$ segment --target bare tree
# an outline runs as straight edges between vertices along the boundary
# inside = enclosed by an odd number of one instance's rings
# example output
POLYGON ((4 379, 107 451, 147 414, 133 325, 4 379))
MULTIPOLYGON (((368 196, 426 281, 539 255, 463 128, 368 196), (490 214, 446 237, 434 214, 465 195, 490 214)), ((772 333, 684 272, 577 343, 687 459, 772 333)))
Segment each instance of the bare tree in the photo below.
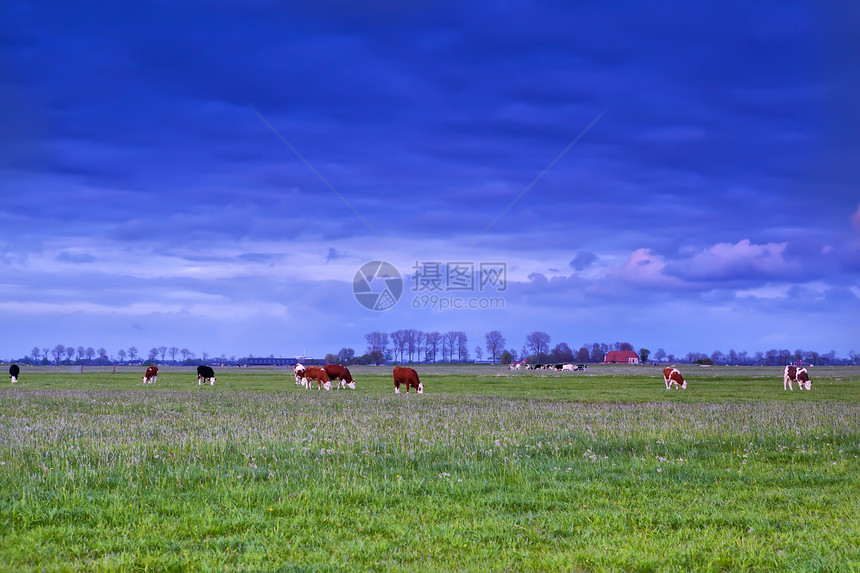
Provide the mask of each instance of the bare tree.
POLYGON ((480 346, 481 345, 476 345, 474 349, 476 357, 476 361, 480 362, 481 361, 483 356, 483 352, 480 346))
POLYGON ((406 330, 398 330, 391 333, 392 348, 394 360, 396 362, 404 362, 404 351, 406 347, 406 330))
POLYGON ((83 361, 83 359, 85 355, 85 348, 82 346, 78 346, 76 349, 76 356, 78 360, 83 361))
POLYGON ((209 353, 204 351, 205 352, 201 352, 202 359, 205 364, 207 362, 209 357, 209 353))
POLYGON ((119 349, 117 353, 117 355, 119 359, 120 365, 124 362, 126 354, 126 351, 123 349, 119 349))
POLYGON ((485 333, 486 347, 489 354, 494 365, 503 350, 506 343, 505 339, 501 332, 497 330, 493 330, 485 333))
POLYGON ((337 360, 339 364, 348 364, 352 362, 355 358, 355 353, 354 349, 350 348, 341 348, 337 355, 337 360))
POLYGON ((662 362, 666 357, 667 356, 666 351, 662 348, 658 348, 658 350, 654 353, 654 357, 658 362, 662 362))
POLYGON ((365 337, 367 344, 367 354, 372 355, 374 363, 379 364, 385 359, 388 354, 388 345, 389 341, 388 334, 383 332, 374 331, 365 335, 365 337))
POLYGON ((430 361, 431 358, 435 364, 437 354, 442 338, 441 332, 435 331, 426 333, 425 340, 425 360, 430 361))
POLYGON ((536 331, 526 336, 526 344, 527 348, 531 354, 539 358, 542 355, 546 355, 549 353, 550 335, 544 332, 536 331))
POLYGON ((458 332, 454 331, 449 331, 443 335, 442 345, 443 351, 443 359, 447 357, 447 361, 450 363, 454 363, 454 355, 457 350, 458 332))
POLYGON ((51 353, 54 357, 57 365, 59 365, 62 358, 65 352, 65 346, 61 344, 57 344, 52 350, 51 348, 51 353))
POLYGON ((457 331, 456 336, 456 346, 458 358, 458 362, 465 362, 469 360, 468 338, 465 332, 461 331, 457 331))
POLYGON ((74 356, 75 352, 75 347, 72 345, 70 345, 66 347, 65 351, 67 358, 67 360, 71 361, 74 356))
POLYGON ((171 361, 174 362, 176 361, 176 356, 179 352, 179 348, 175 347, 176 346, 171 346, 168 350, 168 352, 171 358, 171 361))
POLYGON ((101 347, 97 350, 97 353, 99 357, 99 361, 102 363, 106 363, 107 361, 107 352, 105 348, 101 347))
POLYGON ((42 348, 44 360, 48 361, 51 359, 49 358, 51 351, 51 349, 47 347, 43 347, 45 348, 42 348))
POLYGON ((87 347, 85 351, 85 355, 88 361, 92 362, 93 358, 96 354, 96 351, 92 348, 94 347, 87 347))
POLYGON ((137 358, 138 354, 138 350, 135 346, 131 346, 128 350, 129 361, 133 361, 137 358))
POLYGON ((149 350, 148 357, 148 361, 151 363, 156 361, 156 358, 158 353, 158 349, 154 347, 149 350))
POLYGON ((160 360, 163 362, 165 360, 165 356, 167 352, 167 347, 165 346, 161 346, 157 349, 160 356, 160 360))
POLYGON ((40 353, 40 349, 38 346, 34 346, 32 350, 31 349, 31 354, 33 358, 34 363, 38 362, 39 357, 40 353))

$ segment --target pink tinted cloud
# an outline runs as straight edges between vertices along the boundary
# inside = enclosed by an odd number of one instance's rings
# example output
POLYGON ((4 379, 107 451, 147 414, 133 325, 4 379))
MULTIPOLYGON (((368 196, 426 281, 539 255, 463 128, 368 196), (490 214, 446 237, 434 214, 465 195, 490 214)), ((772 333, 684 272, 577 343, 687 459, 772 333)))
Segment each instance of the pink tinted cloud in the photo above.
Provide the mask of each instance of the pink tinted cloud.
POLYGON ((787 246, 786 242, 778 243, 754 244, 748 239, 744 239, 735 244, 718 243, 694 255, 688 259, 674 263, 666 270, 674 275, 687 280, 702 281, 713 281, 758 278, 779 278, 787 276, 791 271, 791 267, 784 258, 784 253, 787 246))
POLYGON ((632 252, 626 261, 618 266, 609 268, 601 278, 614 279, 639 286, 657 288, 678 288, 683 282, 675 277, 665 274, 666 264, 664 258, 647 248, 641 248, 632 252))

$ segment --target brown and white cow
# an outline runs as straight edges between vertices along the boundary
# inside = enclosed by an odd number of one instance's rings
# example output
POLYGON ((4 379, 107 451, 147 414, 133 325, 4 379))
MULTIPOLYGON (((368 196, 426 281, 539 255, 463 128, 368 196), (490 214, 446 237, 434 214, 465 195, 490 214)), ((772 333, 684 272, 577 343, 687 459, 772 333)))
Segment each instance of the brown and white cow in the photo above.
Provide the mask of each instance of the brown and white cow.
POLYGON ((792 382, 797 382, 800 390, 811 390, 811 381, 805 368, 792 365, 787 365, 784 370, 784 389, 793 390, 792 382))
POLYGON ((323 388, 327 390, 332 390, 332 385, 330 379, 324 368, 316 366, 309 366, 305 368, 304 376, 306 383, 305 389, 311 389, 311 381, 317 380, 318 390, 323 388))
POLYGON ((147 369, 143 378, 143 383, 153 383, 157 382, 158 367, 154 365, 150 365, 147 369))
POLYGON ((423 394, 423 385, 420 381, 417 372, 411 368, 398 366, 394 368, 393 373, 395 393, 400 393, 400 385, 405 383, 406 389, 406 393, 409 393, 409 388, 411 387, 416 389, 418 394, 423 394))
POLYGON ((327 364, 323 367, 331 381, 339 380, 338 389, 344 388, 355 389, 355 382, 348 368, 341 365, 327 364))
POLYGON ((307 383, 304 378, 305 378, 305 366, 300 363, 297 363, 294 368, 295 375, 296 385, 307 385, 307 383))
POLYGON ((671 367, 667 367, 663 369, 664 382, 667 390, 669 390, 673 384, 682 389, 686 389, 686 382, 678 369, 671 367))

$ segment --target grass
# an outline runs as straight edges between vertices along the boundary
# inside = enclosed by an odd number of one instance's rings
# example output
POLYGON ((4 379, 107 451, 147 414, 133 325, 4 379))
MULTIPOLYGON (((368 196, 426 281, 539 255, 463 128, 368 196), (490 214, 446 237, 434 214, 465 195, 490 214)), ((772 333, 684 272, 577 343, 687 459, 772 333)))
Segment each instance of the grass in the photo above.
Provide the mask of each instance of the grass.
POLYGON ((0 568, 7 570, 236 570, 461 570, 592 571, 753 570, 848 571, 860 569, 860 368, 815 368, 813 392, 783 392, 779 369, 734 368, 684 369, 690 389, 667 392, 657 369, 645 367, 590 367, 586 373, 521 373, 475 366, 419 368, 427 393, 395 396, 389 368, 356 368, 357 391, 321 392, 297 389, 283 369, 220 369, 215 387, 198 387, 193 370, 164 368, 156 385, 141 385, 142 369, 72 372, 68 369, 25 369, 19 385, 0 388, 0 568))

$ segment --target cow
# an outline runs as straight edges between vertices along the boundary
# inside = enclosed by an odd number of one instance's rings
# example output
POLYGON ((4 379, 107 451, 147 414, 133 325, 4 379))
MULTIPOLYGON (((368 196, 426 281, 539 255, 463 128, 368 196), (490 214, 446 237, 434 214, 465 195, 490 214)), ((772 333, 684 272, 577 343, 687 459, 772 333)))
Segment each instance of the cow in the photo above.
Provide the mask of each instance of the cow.
POLYGON ((311 380, 316 380, 318 385, 318 390, 323 388, 327 390, 332 390, 332 385, 328 375, 325 369, 317 366, 307 366, 304 373, 305 379, 305 389, 311 389, 311 380))
POLYGON ((207 380, 210 385, 214 385, 216 378, 213 369, 209 366, 201 365, 197 367, 197 371, 198 385, 203 385, 207 380))
POLYGON ((418 394, 423 394, 423 385, 420 381, 417 372, 411 368, 398 366, 394 368, 393 373, 395 393, 400 393, 400 385, 405 383, 406 389, 406 393, 409 393, 410 387, 415 388, 418 394))
POLYGON ((146 370, 145 374, 143 378, 143 383, 153 383, 157 382, 158 368, 157 366, 151 364, 146 370))
POLYGON ((685 380, 678 369, 671 367, 667 367, 663 369, 664 382, 667 390, 669 390, 673 384, 682 389, 686 389, 687 384, 685 380))
POLYGON ((344 388, 355 389, 355 382, 348 368, 341 365, 326 364, 323 368, 331 381, 339 380, 338 389, 344 388))
POLYGON ((16 364, 10 364, 9 371, 11 383, 17 383, 20 372, 20 367, 16 364))
POLYGON ((302 385, 306 383, 304 379, 305 375, 305 366, 300 363, 297 363, 294 368, 296 383, 296 385, 302 385))
POLYGON ((800 390, 811 390, 811 381, 805 368, 792 365, 787 365, 784 370, 784 389, 793 390, 792 382, 797 382, 800 390))
POLYGON ((563 364, 561 370, 564 371, 574 371, 575 369, 574 365, 572 364, 563 364))

